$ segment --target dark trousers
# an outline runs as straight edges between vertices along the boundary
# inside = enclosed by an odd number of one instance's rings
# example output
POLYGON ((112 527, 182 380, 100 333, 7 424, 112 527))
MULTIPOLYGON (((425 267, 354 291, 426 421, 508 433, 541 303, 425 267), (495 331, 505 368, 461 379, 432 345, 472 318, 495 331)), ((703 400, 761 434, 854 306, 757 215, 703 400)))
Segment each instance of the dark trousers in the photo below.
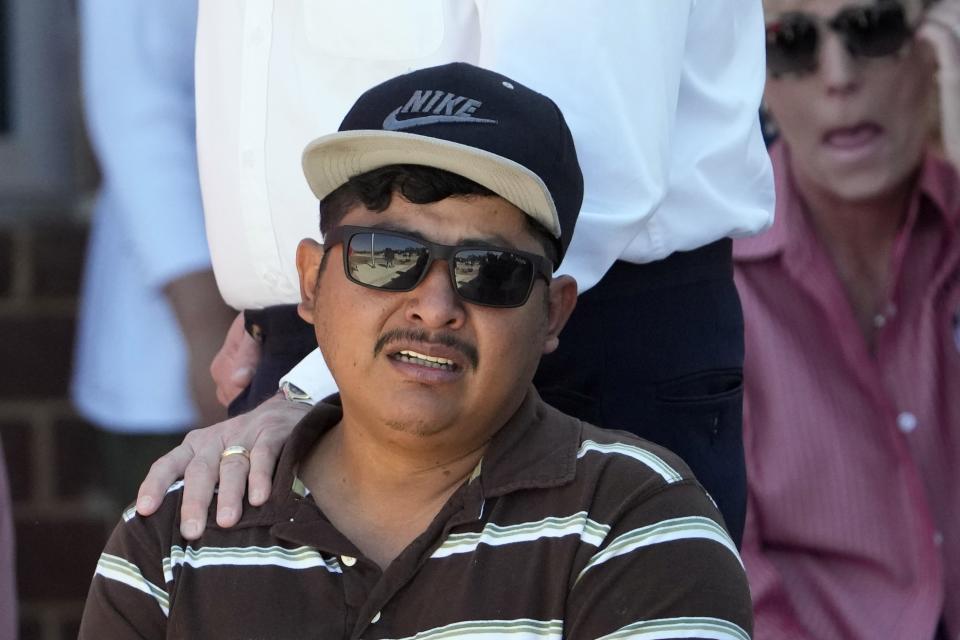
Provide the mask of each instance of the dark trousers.
MULTIPOLYGON (((568 413, 596 425, 628 431, 671 449, 685 460, 719 506, 735 542, 739 545, 745 516, 746 490, 741 428, 742 413, 743 319, 732 275, 731 241, 723 240, 691 252, 678 252, 663 260, 643 265, 617 262, 596 286, 579 297, 576 309, 561 335, 559 350, 543 358, 534 382, 545 401, 568 413)), ((276 392, 278 379, 316 346, 311 326, 300 321, 292 305, 248 313, 247 325, 256 324, 263 336, 263 357, 251 387, 230 406, 231 415, 246 411, 276 392)))
POLYGON ((742 399, 743 325, 742 312, 732 273, 731 241, 723 240, 691 252, 678 252, 659 262, 639 265, 618 261, 596 286, 579 297, 575 311, 561 334, 559 350, 543 358, 534 381, 544 400, 565 412, 597 425, 628 431, 670 449, 682 457, 715 500, 737 545, 741 541, 746 507, 746 481, 742 437, 742 399))
POLYGON ((278 305, 259 310, 244 311, 246 331, 261 343, 261 358, 251 384, 228 406, 228 415, 233 416, 247 412, 278 392, 279 379, 317 347, 313 326, 305 322, 298 316, 295 305, 278 305))

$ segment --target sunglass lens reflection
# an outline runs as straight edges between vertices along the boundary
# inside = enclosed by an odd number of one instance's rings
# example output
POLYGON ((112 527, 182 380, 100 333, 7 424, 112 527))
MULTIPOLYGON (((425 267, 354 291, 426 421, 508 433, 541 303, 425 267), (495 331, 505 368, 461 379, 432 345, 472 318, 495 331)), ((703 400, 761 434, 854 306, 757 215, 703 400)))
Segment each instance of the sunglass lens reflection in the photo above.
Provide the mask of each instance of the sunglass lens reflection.
POLYGON ((775 74, 809 72, 816 68, 817 58, 818 33, 816 25, 810 17, 802 14, 785 14, 780 22, 769 26, 767 30, 767 64, 770 71, 775 74))
POLYGON ((849 9, 840 13, 834 21, 834 27, 844 35, 846 44, 851 54, 869 57, 880 57, 893 54, 901 49, 910 36, 910 30, 907 24, 904 8, 896 3, 886 3, 876 6, 849 9))
MULTIPOLYGON (((866 57, 882 57, 897 53, 912 36, 903 6, 899 2, 887 1, 877 5, 849 7, 840 11, 829 23, 830 28, 839 33, 850 55, 866 57)), ((816 18, 800 12, 783 14, 780 21, 767 27, 767 63, 769 71, 775 75, 787 73, 806 73, 816 70, 820 35, 816 18)))
MULTIPOLYGON (((413 289, 421 278, 430 261, 428 247, 414 239, 387 233, 358 233, 350 237, 347 252, 348 276, 359 284, 388 291, 403 291, 413 289)), ((526 257, 508 252, 489 249, 466 249, 455 252, 453 260, 453 270, 456 289, 463 298, 481 305, 496 306, 518 306, 525 302, 534 278, 534 265, 526 257)))
POLYGON ((387 290, 401 291, 413 288, 419 279, 428 260, 428 251, 426 247, 412 239, 385 233, 361 233, 351 237, 348 250, 349 277, 364 285, 387 290))
POLYGON ((492 250, 460 250, 455 255, 454 272, 458 291, 464 298, 482 304, 494 306, 517 306, 525 301, 533 280, 533 264, 525 257, 507 252, 492 250))

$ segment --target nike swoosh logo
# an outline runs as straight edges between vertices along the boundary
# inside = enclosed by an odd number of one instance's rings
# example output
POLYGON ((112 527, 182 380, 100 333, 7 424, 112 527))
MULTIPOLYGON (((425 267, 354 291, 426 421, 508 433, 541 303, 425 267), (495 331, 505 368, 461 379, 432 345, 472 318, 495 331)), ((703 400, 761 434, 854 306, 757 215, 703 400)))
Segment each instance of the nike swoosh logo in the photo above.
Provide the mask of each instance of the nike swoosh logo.
POLYGON ((397 119, 397 115, 402 108, 397 108, 387 116, 383 122, 383 129, 388 130, 395 131, 432 124, 449 123, 497 124, 498 120, 478 118, 470 116, 442 115, 435 115, 416 117, 401 120, 397 119))

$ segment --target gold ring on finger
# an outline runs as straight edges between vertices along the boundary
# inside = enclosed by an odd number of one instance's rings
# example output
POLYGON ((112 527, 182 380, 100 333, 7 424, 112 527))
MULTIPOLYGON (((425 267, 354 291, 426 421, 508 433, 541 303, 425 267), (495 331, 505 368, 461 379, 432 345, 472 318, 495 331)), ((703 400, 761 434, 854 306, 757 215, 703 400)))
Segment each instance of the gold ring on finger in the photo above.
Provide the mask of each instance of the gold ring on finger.
POLYGON ((237 445, 233 445, 224 449, 220 456, 221 462, 230 456, 236 455, 240 455, 244 457, 249 461, 250 457, 249 450, 243 446, 237 445))

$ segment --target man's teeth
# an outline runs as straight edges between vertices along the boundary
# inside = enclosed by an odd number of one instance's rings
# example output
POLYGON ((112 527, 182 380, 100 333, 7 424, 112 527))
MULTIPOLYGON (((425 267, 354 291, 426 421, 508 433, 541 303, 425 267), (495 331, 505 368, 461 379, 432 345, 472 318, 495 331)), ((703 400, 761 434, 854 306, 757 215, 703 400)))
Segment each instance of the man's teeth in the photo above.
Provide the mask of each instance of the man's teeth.
POLYGON ((396 356, 397 359, 403 362, 411 363, 432 368, 452 370, 456 366, 454 361, 444 358, 430 356, 412 351, 408 350, 402 350, 396 356))

